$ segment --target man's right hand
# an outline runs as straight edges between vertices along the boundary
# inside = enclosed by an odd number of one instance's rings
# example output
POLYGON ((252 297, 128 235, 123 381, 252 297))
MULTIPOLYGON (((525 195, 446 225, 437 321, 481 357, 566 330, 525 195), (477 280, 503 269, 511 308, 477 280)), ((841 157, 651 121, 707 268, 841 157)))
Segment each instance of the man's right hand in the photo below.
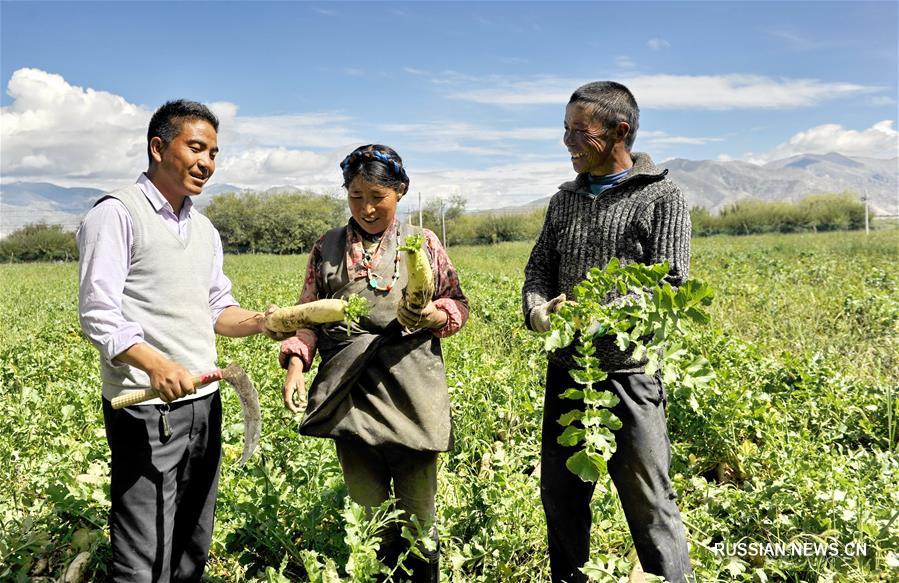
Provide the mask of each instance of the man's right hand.
POLYGON ((529 318, 530 325, 533 330, 540 333, 547 332, 550 328, 550 314, 555 313, 567 299, 564 293, 532 309, 529 318))
POLYGON ((159 393, 161 399, 167 403, 196 392, 193 382, 193 376, 185 367, 166 359, 147 370, 150 381, 150 386, 159 393))
POLYGON ((114 360, 139 368, 148 374, 151 388, 158 392, 161 399, 166 402, 170 402, 182 397, 196 392, 193 383, 193 375, 184 367, 170 360, 165 356, 147 344, 142 342, 133 345, 117 356, 114 360))

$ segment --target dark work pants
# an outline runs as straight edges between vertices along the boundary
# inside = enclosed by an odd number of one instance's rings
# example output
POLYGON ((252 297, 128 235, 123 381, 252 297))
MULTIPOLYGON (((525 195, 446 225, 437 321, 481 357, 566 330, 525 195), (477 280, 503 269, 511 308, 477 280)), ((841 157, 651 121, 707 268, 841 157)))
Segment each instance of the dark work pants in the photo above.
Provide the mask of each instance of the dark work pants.
POLYGON ((109 520, 112 551, 111 578, 115 581, 140 582, 199 581, 204 571, 212 534, 221 452, 221 400, 216 392, 204 397, 171 405, 168 415, 172 436, 164 438, 159 407, 151 405, 132 406, 116 411, 105 398, 103 408, 107 438, 111 452, 111 508, 109 520))
MULTIPOLYGON (((665 417, 663 387, 657 378, 641 374, 612 374, 596 388, 613 392, 622 401, 611 410, 622 420, 623 427, 615 432, 617 449, 608 463, 609 474, 618 492, 639 559, 645 572, 660 575, 674 583, 686 581, 691 571, 684 529, 669 476, 670 450, 665 417)), ((579 569, 589 558, 590 534, 592 517, 590 503, 594 489, 594 483, 585 482, 567 469, 565 462, 578 448, 561 446, 557 441, 564 428, 556 422, 562 414, 583 405, 578 401, 558 397, 566 388, 581 387, 571 379, 567 370, 550 363, 548 368, 542 434, 541 469, 541 495, 547 522, 552 581, 569 583, 587 581, 579 569)))
MULTIPOLYGON (((437 453, 417 451, 399 446, 372 446, 356 440, 335 439, 335 445, 349 494, 353 501, 368 508, 376 507, 391 497, 391 482, 397 508, 403 512, 403 520, 411 527, 410 517, 415 515, 422 526, 431 525, 428 534, 437 545, 437 551, 420 548, 424 558, 409 554, 404 563, 413 570, 409 578, 414 583, 436 583, 439 579, 439 539, 434 521, 436 517, 435 500, 437 485, 437 453)), ((399 556, 407 546, 398 525, 384 532, 379 533, 382 539, 378 558, 389 567, 395 567, 399 556)), ((405 580, 407 576, 401 573, 394 580, 405 580)))

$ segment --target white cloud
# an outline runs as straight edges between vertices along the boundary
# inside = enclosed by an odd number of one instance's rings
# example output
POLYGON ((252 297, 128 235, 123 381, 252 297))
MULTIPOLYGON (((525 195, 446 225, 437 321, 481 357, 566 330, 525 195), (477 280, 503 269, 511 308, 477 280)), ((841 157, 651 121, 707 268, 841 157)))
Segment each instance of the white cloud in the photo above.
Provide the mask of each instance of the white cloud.
POLYGON ((636 62, 629 57, 625 55, 620 55, 615 57, 615 63, 618 68, 625 69, 632 69, 636 67, 636 62))
POLYGON ((781 29, 775 29, 767 31, 769 35, 782 41, 790 48, 801 51, 809 51, 816 50, 833 46, 832 41, 821 41, 809 38, 793 31, 781 29))
POLYGON ((256 148, 242 151, 233 155, 222 157, 215 174, 215 182, 235 185, 246 188, 264 189, 276 185, 285 185, 320 192, 326 192, 332 190, 342 182, 338 164, 345 155, 345 148, 323 154, 280 147, 278 148, 256 148))
POLYGON ((476 210, 521 205, 536 199, 552 195, 563 181, 573 179, 574 173, 569 162, 563 161, 553 161, 538 160, 493 166, 482 170, 448 170, 442 169, 410 171, 411 182, 410 195, 402 201, 400 210, 404 212, 408 209, 417 208, 417 192, 422 192, 423 204, 437 197, 459 194, 467 198, 467 209, 476 210))
POLYGON ((860 131, 849 129, 837 124, 828 124, 820 125, 794 135, 788 141, 777 146, 768 152, 761 154, 747 154, 745 157, 748 161, 759 164, 800 154, 825 154, 833 152, 852 157, 891 158, 899 156, 899 133, 893 126, 894 120, 885 120, 874 124, 869 128, 860 131))
POLYGON ((383 124, 378 128, 387 131, 413 135, 423 135, 430 139, 434 137, 439 137, 480 141, 505 141, 509 140, 524 141, 536 141, 561 140, 562 130, 558 127, 531 127, 504 129, 491 128, 467 123, 449 123, 434 122, 432 123, 402 124, 383 124))
POLYGON ((503 56, 497 56, 496 58, 500 63, 516 65, 519 64, 525 64, 529 63, 529 59, 519 57, 503 56))
MULTIPOLYGON (((59 185, 111 188, 133 179, 147 167, 146 148, 146 130, 152 111, 111 93, 71 85, 62 76, 27 67, 14 72, 6 89, 13 102, 0 110, 0 127, 3 150, 0 172, 5 180, 48 181, 59 185)), ((215 177, 218 182, 233 180, 240 185, 260 187, 283 183, 278 173, 317 183, 324 174, 334 177, 320 168, 323 156, 313 150, 345 150, 348 144, 359 144, 363 140, 349 130, 352 119, 342 114, 325 112, 269 116, 239 116, 237 104, 220 101, 207 104, 220 119, 219 145, 223 151, 215 177)))
POLYGON ((877 96, 870 96, 866 101, 867 104, 871 106, 877 107, 886 106, 884 107, 897 106, 897 101, 892 97, 884 95, 879 95, 877 96))
POLYGON ((644 142, 650 145, 658 146, 681 145, 703 145, 705 144, 724 141, 724 138, 710 137, 673 136, 663 131, 653 131, 641 130, 637 132, 637 141, 642 143, 644 142))
POLYGON ((567 102, 572 91, 584 82, 543 76, 524 79, 510 79, 488 78, 474 80, 472 84, 478 86, 495 85, 485 89, 464 90, 448 95, 448 97, 461 100, 494 105, 524 105, 557 104, 567 102))
POLYGON ((4 148, 0 170, 5 179, 31 180, 64 179, 63 181, 96 185, 126 177, 134 178, 146 164, 146 128, 152 113, 143 107, 131 104, 121 97, 107 92, 70 85, 59 75, 24 67, 13 73, 6 89, 13 102, 0 110, 0 134, 4 148))
POLYGON ((243 117, 236 117, 232 123, 223 125, 221 141, 232 141, 241 146, 270 146, 324 148, 333 148, 353 142, 364 141, 361 137, 355 135, 340 124, 351 124, 351 118, 339 115, 320 113, 311 114, 243 117))
POLYGON ((647 47, 653 50, 660 50, 670 48, 671 44, 666 40, 662 38, 653 38, 647 41, 647 47))
POLYGON ((521 158, 521 142, 544 142, 536 147, 561 143, 562 131, 560 127, 523 127, 504 129, 462 122, 443 122, 384 124, 374 126, 376 130, 389 136, 388 142, 395 145, 405 152, 413 152, 417 155, 424 154, 465 154, 483 157, 521 158))
MULTIPOLYGON (((676 109, 710 109, 714 110, 787 108, 811 106, 832 99, 876 92, 878 88, 851 83, 822 81, 814 79, 777 78, 754 75, 731 74, 727 75, 669 75, 659 74, 628 77, 621 80, 634 94, 641 108, 676 109)), ((566 103, 573 90, 589 80, 544 76, 526 78, 484 78, 479 81, 480 88, 460 91, 450 94, 452 98, 480 103, 498 105, 536 105, 566 103)))
POLYGON ((734 74, 719 76, 698 76, 652 75, 635 77, 624 82, 634 93, 642 107, 687 109, 692 108, 721 110, 763 108, 786 108, 810 106, 831 99, 871 92, 874 88, 851 83, 825 82, 814 79, 773 78, 754 75, 741 75, 734 74))

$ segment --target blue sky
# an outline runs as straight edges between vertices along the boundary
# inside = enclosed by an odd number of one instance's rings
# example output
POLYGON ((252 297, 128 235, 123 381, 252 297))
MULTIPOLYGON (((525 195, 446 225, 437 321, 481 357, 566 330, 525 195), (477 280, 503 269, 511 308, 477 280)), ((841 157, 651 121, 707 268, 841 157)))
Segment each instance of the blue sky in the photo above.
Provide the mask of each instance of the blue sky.
POLYGON ((459 193, 469 196, 471 208, 520 204, 546 195, 572 174, 560 137, 566 99, 580 83, 613 78, 630 86, 642 108, 635 150, 649 152, 658 162, 670 158, 741 160, 759 163, 796 154, 836 151, 852 156, 895 157, 897 153, 897 2, 369 2, 4 2, 0 3, 0 76, 4 85, 2 181, 43 180, 63 185, 113 188, 145 169, 144 131, 152 110, 168 98, 185 97, 209 103, 222 119, 220 164, 214 181, 258 188, 286 184, 322 191, 339 189, 338 161, 355 145, 372 142, 389 143, 404 157, 416 191, 427 197, 459 193))

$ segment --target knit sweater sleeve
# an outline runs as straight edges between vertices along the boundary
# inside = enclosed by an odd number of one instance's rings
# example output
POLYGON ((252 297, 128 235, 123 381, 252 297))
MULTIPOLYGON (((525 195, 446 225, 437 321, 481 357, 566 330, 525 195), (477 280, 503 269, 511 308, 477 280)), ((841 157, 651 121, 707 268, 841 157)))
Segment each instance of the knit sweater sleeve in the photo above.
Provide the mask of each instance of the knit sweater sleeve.
POLYGON ((691 244, 691 226, 689 210, 684 196, 673 183, 667 181, 666 188, 645 208, 643 217, 647 230, 646 253, 647 263, 652 264, 668 261, 669 265, 669 273, 666 279, 671 285, 676 287, 686 281, 689 275, 691 244))
POLYGON ((523 301, 523 312, 525 324, 530 330, 530 314, 533 309, 558 295, 559 283, 559 255, 556 244, 556 223, 554 219, 557 212, 559 195, 557 193, 551 200, 545 216, 543 226, 531 253, 525 269, 525 279, 522 291, 523 301))

